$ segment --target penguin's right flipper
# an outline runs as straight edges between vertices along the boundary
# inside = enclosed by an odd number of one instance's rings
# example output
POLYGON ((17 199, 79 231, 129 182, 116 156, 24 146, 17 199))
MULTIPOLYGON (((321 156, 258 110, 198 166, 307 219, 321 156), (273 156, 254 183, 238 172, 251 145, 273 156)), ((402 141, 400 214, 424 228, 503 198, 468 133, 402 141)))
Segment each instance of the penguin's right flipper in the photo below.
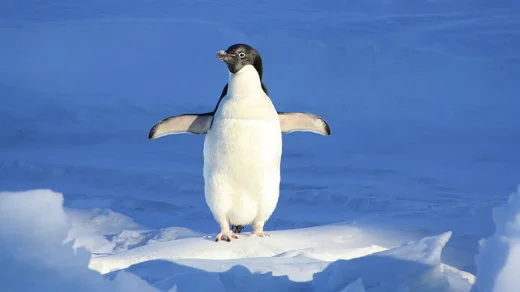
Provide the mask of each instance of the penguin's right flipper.
POLYGON ((187 114, 169 117, 160 121, 153 126, 150 131, 148 137, 150 139, 155 139, 164 136, 174 134, 188 133, 197 134, 206 134, 210 127, 213 119, 213 112, 208 113, 198 114, 187 114))

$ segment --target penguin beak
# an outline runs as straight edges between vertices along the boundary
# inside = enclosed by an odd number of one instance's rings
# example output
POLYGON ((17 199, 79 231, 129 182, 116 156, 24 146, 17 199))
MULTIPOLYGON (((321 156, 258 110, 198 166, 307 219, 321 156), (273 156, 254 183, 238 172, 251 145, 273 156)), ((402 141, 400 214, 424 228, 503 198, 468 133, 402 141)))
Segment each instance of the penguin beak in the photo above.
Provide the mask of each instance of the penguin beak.
POLYGON ((217 56, 217 58, 227 63, 231 61, 236 55, 227 53, 226 51, 222 51, 222 50, 218 52, 216 56, 217 56))
POLYGON ((230 55, 224 51, 220 50, 222 51, 218 51, 217 55, 216 55, 218 59, 223 60, 224 60, 230 55))

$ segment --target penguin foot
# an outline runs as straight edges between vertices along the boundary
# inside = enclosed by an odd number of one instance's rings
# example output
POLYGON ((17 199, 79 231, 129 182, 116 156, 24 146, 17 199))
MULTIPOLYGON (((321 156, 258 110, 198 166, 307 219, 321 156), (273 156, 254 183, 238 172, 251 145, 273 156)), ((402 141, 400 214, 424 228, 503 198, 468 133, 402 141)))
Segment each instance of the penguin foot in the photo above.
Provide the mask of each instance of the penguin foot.
POLYGON ((252 236, 255 235, 259 237, 269 237, 270 235, 264 232, 263 228, 264 226, 264 222, 260 221, 257 221, 253 222, 253 231, 251 234, 252 236))
POLYGON ((253 235, 255 235, 259 237, 270 237, 270 235, 269 234, 262 231, 254 231, 250 234, 253 235))
POLYGON ((223 240, 221 241, 225 241, 230 242, 232 238, 233 239, 238 239, 238 235, 231 231, 232 230, 222 231, 219 235, 218 234, 215 241, 217 242, 223 240))

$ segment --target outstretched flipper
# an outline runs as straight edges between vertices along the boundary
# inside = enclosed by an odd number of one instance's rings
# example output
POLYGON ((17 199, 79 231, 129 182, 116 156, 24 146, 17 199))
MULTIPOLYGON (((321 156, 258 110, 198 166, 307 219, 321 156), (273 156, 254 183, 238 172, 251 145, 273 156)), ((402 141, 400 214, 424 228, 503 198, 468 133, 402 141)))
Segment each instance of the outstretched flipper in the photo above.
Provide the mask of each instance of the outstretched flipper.
MULTIPOLYGON (((213 116, 213 112, 198 114, 185 114, 166 118, 154 125, 150 131, 148 138, 153 139, 168 135, 184 133, 201 134, 206 134, 212 125, 213 116)), ((331 134, 330 128, 326 121, 320 117, 310 113, 288 112, 287 113, 279 112, 279 116, 282 133, 286 134, 294 132, 311 132, 327 136, 331 134)))
POLYGON ((288 112, 287 113, 279 112, 280 123, 282 132, 285 134, 299 131, 304 132, 311 132, 327 136, 331 134, 330 128, 328 124, 325 120, 318 116, 310 113, 288 112))
POLYGON ((175 134, 185 133, 200 134, 205 134, 209 129, 211 125, 213 118, 213 114, 211 111, 210 113, 196 114, 187 114, 169 117, 159 122, 153 126, 149 133, 148 139, 153 139, 168 135, 175 134))

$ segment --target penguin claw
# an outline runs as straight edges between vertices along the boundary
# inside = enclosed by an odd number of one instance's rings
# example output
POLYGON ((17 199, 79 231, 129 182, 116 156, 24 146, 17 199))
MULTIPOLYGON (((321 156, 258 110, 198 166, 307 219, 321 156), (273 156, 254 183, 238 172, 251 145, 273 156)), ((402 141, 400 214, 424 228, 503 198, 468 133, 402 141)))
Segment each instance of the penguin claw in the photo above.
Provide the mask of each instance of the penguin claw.
POLYGON ((263 232, 253 232, 252 235, 255 235, 259 237, 270 237, 270 235, 269 234, 262 231, 263 232))
POLYGON ((228 232, 222 232, 218 235, 217 236, 215 240, 217 242, 223 240, 221 241, 225 241, 230 242, 231 240, 232 239, 237 239, 239 238, 237 234, 236 234, 231 231, 226 231, 228 232))

